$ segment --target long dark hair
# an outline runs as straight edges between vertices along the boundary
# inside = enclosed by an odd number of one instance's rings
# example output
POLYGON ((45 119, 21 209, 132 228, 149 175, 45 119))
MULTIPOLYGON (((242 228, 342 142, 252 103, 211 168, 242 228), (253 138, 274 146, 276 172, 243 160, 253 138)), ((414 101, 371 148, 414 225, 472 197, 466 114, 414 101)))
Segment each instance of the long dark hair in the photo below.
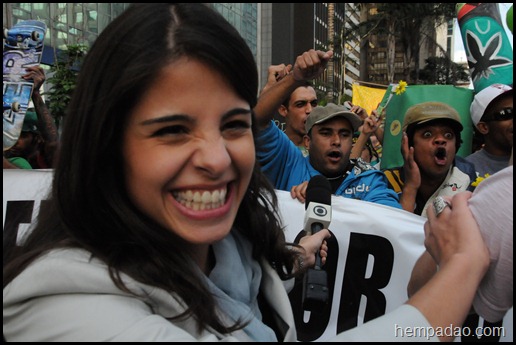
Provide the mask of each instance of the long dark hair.
MULTIPOLYGON (((224 325, 215 313, 215 303, 210 293, 195 272, 192 262, 182 248, 181 239, 141 212, 129 199, 125 184, 124 161, 122 153, 123 135, 130 112, 164 67, 181 57, 186 56, 200 60, 221 73, 233 87, 235 92, 254 107, 257 101, 258 87, 258 75, 253 55, 241 36, 221 15, 201 4, 133 4, 103 31, 87 54, 65 121, 49 204, 44 214, 40 214, 37 225, 23 246, 15 248, 4 261, 4 287, 37 258, 49 250, 57 248, 83 248, 108 264, 111 277, 119 288, 129 291, 120 277, 124 273, 143 283, 158 287, 177 295, 188 305, 187 311, 178 317, 194 316, 200 328, 210 326, 221 332, 229 332, 243 324, 224 325)), ((284 279, 290 277, 295 259, 285 245, 285 237, 277 212, 277 199, 273 188, 262 173, 257 163, 233 227, 251 241, 255 258, 265 257, 284 279)))

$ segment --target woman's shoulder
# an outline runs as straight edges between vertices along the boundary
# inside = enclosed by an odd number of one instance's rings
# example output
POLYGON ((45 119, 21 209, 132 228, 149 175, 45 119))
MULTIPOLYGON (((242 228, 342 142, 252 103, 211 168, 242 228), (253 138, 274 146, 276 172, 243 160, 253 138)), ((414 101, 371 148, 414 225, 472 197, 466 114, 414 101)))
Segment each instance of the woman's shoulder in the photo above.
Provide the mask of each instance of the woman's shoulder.
POLYGON ((88 251, 77 249, 57 249, 42 256, 31 264, 9 284, 3 289, 4 333, 8 340, 46 340, 61 341, 73 339, 100 341, 123 339, 130 339, 134 341, 153 340, 174 340, 178 337, 189 339, 190 335, 182 329, 166 320, 165 317, 174 317, 185 311, 184 307, 174 295, 158 288, 140 283, 123 274, 122 279, 128 290, 121 290, 110 277, 108 266, 100 260, 93 258, 88 251), (52 327, 45 328, 49 321, 51 319, 52 327))
MULTIPOLYGON (((85 250, 76 248, 65 248, 52 250, 38 258, 25 269, 4 288, 4 307, 6 298, 14 303, 35 297, 41 297, 62 294, 94 294, 98 293, 120 295, 129 295, 130 293, 119 288, 112 280, 107 264, 101 260, 93 257, 91 253, 85 250)), ((152 292, 153 288, 136 281, 125 274, 121 274, 122 279, 128 290, 135 294, 146 295, 152 292)))
POLYGON ((30 296, 42 296, 48 294, 72 293, 77 289, 87 290, 89 284, 93 288, 100 290, 110 280, 107 266, 99 260, 93 259, 90 252, 80 249, 55 249, 36 259, 9 284, 4 289, 4 302, 6 296, 18 297, 14 299, 21 299, 30 298, 30 296))

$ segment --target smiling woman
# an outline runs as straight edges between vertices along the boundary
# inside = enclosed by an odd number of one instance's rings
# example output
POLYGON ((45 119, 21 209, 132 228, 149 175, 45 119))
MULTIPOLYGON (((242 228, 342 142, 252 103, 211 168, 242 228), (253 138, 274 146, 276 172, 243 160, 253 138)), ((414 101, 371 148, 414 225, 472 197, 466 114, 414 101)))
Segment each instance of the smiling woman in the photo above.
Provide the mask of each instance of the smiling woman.
MULTIPOLYGON (((302 240, 303 245, 287 244, 279 218, 276 195, 256 163, 252 107, 257 103, 257 69, 252 53, 236 30, 221 16, 203 4, 134 4, 103 31, 87 55, 69 108, 73 115, 65 123, 48 207, 23 246, 4 251, 4 334, 7 340, 184 340, 228 338, 234 340, 277 341, 275 322, 264 317, 278 309, 289 324, 289 301, 281 280, 300 274, 299 263, 314 264, 317 249, 325 256, 323 241, 329 230, 302 240), (262 279, 276 286, 260 293, 262 279), (27 313, 31 315, 31 324, 25 324, 27 313), (55 324, 51 327, 44 326, 51 318, 55 324), (235 287, 235 276, 241 284, 235 287)), ((282 337, 296 338, 292 325, 282 337)))
MULTIPOLYGON (((233 26, 210 8, 200 3, 134 3, 101 33, 86 57, 69 109, 72 115, 66 118, 49 199, 23 245, 4 249, 3 330, 6 341, 298 341, 293 312, 283 280, 303 274, 302 268, 314 267, 316 253, 320 252, 323 265, 329 248, 323 239, 330 237, 328 228, 301 238, 299 244, 286 243, 275 192, 255 159, 257 122, 252 111, 257 102, 258 73, 252 52, 233 26)), ((474 224, 465 223, 442 231, 429 229, 432 246, 442 269, 427 292, 414 295, 420 297, 357 330, 360 339, 367 339, 372 334, 394 341, 393 324, 428 327, 461 322, 488 262, 480 235, 474 224), (453 293, 448 287, 462 284, 470 290, 453 293), (369 324, 379 329, 372 333, 369 324)), ((350 339, 346 332, 334 340, 350 339)), ((460 204, 453 204, 453 210, 460 210, 460 204)), ((312 69, 313 59, 305 68, 312 69)))
MULTIPOLYGON (((181 59, 164 68, 156 82, 148 88, 143 97, 133 110, 124 137, 124 148, 127 173, 125 178, 129 194, 137 206, 164 227, 173 231, 187 242, 183 246, 190 247, 189 243, 206 246, 226 236, 231 228, 247 189, 255 164, 250 105, 239 95, 233 92, 229 83, 218 73, 201 61, 191 58, 181 59), (179 200, 173 196, 191 196, 191 200, 183 198, 179 200), (219 203, 220 190, 226 197, 219 203), (212 200, 212 192, 216 197, 215 204, 212 200), (141 165, 143 156, 147 163, 141 165)), ((203 271, 207 271, 207 255, 198 264, 203 271)))

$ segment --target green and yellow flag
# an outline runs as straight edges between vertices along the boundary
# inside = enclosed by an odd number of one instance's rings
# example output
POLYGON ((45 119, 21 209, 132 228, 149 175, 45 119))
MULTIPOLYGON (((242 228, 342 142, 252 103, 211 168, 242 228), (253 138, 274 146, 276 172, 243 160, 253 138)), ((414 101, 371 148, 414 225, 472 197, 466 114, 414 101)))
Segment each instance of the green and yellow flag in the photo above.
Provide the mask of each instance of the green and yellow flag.
POLYGON ((382 88, 378 88, 365 86, 354 83, 352 86, 352 103, 361 107, 365 109, 369 115, 371 111, 376 109, 382 100, 386 91, 386 87, 382 88))
POLYGON ((474 95, 473 90, 465 88, 448 85, 421 85, 405 86, 403 91, 400 93, 398 85, 391 85, 385 94, 380 106, 386 109, 386 119, 384 131, 383 151, 381 161, 381 169, 385 169, 397 167, 403 165, 403 158, 401 154, 401 149, 402 127, 404 116, 409 107, 422 102, 434 101, 446 103, 456 109, 460 116, 464 128, 461 133, 462 143, 457 155, 463 157, 471 153, 473 132, 473 128, 469 111, 474 95))

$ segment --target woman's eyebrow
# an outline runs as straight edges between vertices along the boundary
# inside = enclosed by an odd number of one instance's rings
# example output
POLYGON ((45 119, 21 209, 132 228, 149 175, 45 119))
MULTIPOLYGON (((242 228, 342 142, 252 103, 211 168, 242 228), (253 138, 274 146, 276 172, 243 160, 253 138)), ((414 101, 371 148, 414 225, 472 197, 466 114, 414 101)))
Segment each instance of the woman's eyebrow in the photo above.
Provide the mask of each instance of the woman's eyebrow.
POLYGON ((140 123, 142 125, 148 125, 157 124, 175 121, 193 121, 190 116, 183 114, 176 114, 174 115, 168 115, 145 120, 140 123))

